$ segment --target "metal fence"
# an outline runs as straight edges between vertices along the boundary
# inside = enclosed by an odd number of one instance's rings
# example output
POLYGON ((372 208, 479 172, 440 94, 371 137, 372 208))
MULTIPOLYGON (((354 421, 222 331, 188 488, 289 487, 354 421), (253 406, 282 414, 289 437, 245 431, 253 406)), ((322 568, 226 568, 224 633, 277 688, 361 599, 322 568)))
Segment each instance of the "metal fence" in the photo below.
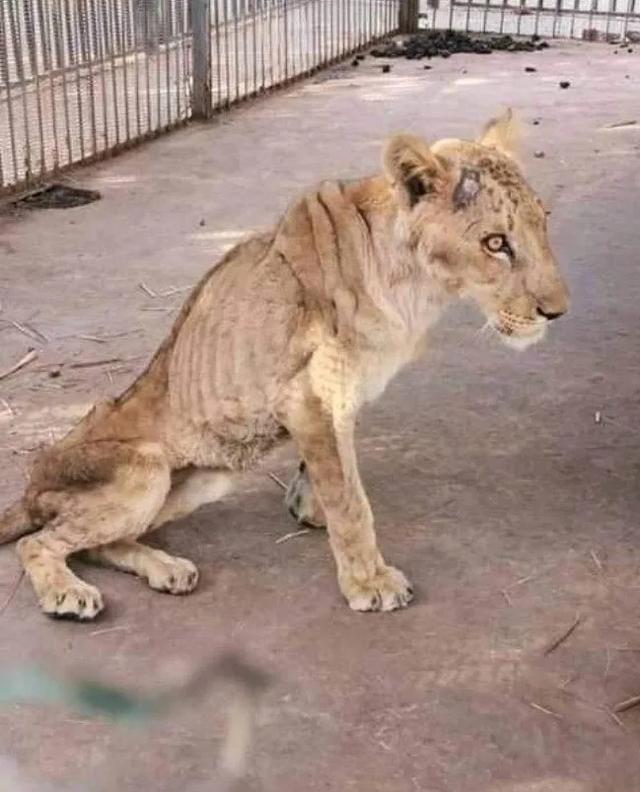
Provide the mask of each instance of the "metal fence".
POLYGON ((422 27, 451 29, 471 32, 528 36, 536 34, 542 37, 595 40, 610 40, 623 39, 630 34, 636 40, 640 41, 640 0, 421 0, 421 23, 422 27))
POLYGON ((196 117, 204 118, 245 98, 282 84, 344 57, 388 34, 425 27, 496 33, 587 38, 640 35, 640 0, 0 0, 0 195, 30 185, 70 165, 96 159, 196 117))
POLYGON ((194 116, 205 117, 242 99, 283 84, 349 54, 381 37, 397 30, 400 0, 0 0, 0 195, 32 184, 72 164, 90 161, 185 122, 194 116))

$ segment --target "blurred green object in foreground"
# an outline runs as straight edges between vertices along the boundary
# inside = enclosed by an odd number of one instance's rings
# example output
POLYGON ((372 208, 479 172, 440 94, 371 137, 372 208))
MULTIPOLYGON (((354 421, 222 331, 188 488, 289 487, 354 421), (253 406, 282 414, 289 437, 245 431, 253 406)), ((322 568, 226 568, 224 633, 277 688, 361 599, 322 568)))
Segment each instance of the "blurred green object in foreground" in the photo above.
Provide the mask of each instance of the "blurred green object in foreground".
POLYGON ((198 698, 217 681, 233 682, 251 699, 267 685, 267 675, 230 654, 207 662, 178 685, 160 690, 153 694, 137 694, 93 680, 83 679, 75 680, 58 677, 36 667, 0 673, 0 705, 14 703, 59 704, 91 716, 100 716, 114 720, 142 723, 151 719, 180 701, 198 698))
POLYGON ((120 689, 94 681, 82 680, 74 681, 57 678, 37 668, 32 668, 0 674, 0 705, 11 703, 34 703, 61 704, 92 716, 101 716, 116 720, 124 720, 142 722, 155 716, 162 707, 163 696, 138 696, 120 689))

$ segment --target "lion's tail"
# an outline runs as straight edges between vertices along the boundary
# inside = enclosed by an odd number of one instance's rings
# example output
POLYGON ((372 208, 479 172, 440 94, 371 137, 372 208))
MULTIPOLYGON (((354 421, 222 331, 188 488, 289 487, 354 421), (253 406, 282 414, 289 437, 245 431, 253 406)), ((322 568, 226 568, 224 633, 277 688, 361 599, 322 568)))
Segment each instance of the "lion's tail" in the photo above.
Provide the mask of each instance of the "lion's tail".
POLYGON ((0 514, 0 545, 17 539, 26 534, 37 529, 33 524, 21 499, 12 504, 0 514))

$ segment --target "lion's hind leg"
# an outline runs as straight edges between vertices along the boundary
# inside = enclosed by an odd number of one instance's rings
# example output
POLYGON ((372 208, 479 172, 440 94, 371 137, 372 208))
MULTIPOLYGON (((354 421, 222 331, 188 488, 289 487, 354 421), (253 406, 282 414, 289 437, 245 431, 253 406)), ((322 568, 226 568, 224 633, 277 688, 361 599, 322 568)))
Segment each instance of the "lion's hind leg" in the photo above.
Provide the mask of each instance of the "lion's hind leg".
POLYGON ((40 498, 47 501, 47 508, 54 512, 41 530, 18 543, 18 552, 25 570, 33 585, 43 611, 48 615, 86 620, 94 618, 103 608, 102 596, 97 589, 78 578, 67 566, 67 560, 72 554, 125 539, 134 539, 146 530, 163 505, 170 487, 170 471, 161 448, 155 444, 138 442, 126 443, 112 442, 76 448, 71 454, 60 453, 59 462, 61 470, 54 491, 43 491, 40 498), (88 480, 83 483, 77 478, 78 458, 85 453, 85 471, 88 480), (100 475, 91 480, 92 470, 100 470, 100 475))
MULTIPOLYGON (((156 590, 173 594, 185 594, 194 590, 198 582, 198 571, 194 564, 186 559, 172 556, 161 550, 150 547, 134 540, 125 539, 91 550, 88 554, 89 559, 95 562, 108 565, 147 580, 150 587, 156 590)), ((153 519, 150 530, 188 515, 202 505, 214 502, 222 497, 231 489, 232 479, 229 474, 218 470, 194 468, 180 471, 173 476, 171 489, 161 509, 153 519)))
POLYGON ((194 590, 198 582, 198 570, 190 560, 171 555, 159 549, 153 548, 134 540, 121 540, 116 542, 93 549, 88 554, 90 560, 112 566, 122 571, 136 575, 147 580, 150 587, 158 591, 174 594, 186 594, 194 590))

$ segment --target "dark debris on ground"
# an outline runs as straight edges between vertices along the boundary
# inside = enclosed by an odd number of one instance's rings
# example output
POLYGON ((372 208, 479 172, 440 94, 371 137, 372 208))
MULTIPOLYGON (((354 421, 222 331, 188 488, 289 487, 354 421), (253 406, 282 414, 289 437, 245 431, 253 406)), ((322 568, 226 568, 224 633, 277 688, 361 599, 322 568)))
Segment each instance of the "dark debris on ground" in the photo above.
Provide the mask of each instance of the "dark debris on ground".
POLYGON ((424 31, 399 41, 393 40, 382 44, 370 50, 373 57, 417 59, 439 57, 447 58, 456 53, 488 54, 495 51, 522 52, 531 52, 548 48, 549 44, 535 35, 528 39, 515 39, 510 35, 474 37, 468 34, 454 31, 424 31))

